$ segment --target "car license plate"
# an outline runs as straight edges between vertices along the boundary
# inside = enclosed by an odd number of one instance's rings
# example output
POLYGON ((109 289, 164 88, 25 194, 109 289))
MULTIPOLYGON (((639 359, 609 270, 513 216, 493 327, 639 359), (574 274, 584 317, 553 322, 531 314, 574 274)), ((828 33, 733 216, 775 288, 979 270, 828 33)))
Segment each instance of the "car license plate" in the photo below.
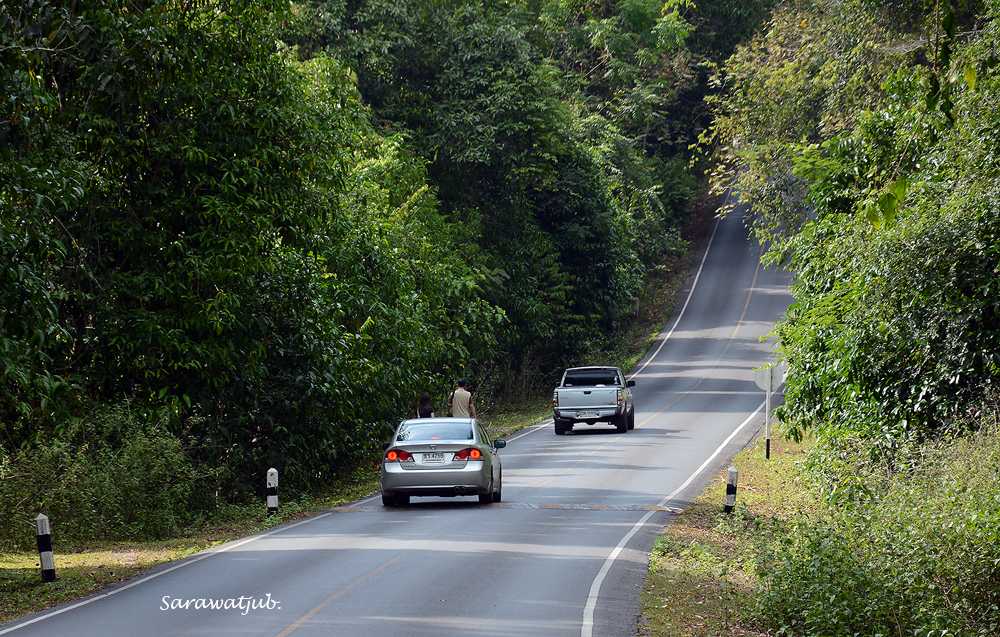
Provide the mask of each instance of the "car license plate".
POLYGON ((583 419, 596 418, 598 417, 598 413, 593 411, 582 411, 577 413, 577 418, 583 419))
POLYGON ((444 463, 444 453, 440 452, 426 452, 422 454, 423 463, 428 464, 444 463))

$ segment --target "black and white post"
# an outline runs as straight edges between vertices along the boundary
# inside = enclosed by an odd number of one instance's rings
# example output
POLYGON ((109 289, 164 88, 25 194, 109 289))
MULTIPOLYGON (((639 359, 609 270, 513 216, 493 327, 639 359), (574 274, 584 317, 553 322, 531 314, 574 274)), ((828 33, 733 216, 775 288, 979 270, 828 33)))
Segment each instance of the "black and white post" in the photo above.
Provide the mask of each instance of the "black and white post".
POLYGON ((51 582, 56 580, 53 551, 52 546, 51 529, 49 518, 40 512, 35 519, 36 523, 37 543, 40 559, 41 577, 43 582, 51 582))
POLYGON ((771 368, 771 379, 768 390, 765 393, 765 459, 770 459, 771 437, 770 419, 771 403, 771 394, 773 386, 773 368, 771 368))
POLYGON ((724 506, 724 512, 728 514, 733 512, 736 503, 736 499, 738 476, 738 470, 733 466, 729 466, 727 474, 727 479, 726 492, 724 506))
POLYGON ((266 504, 268 516, 277 514, 279 505, 278 494, 278 470, 272 467, 267 471, 266 480, 266 504))

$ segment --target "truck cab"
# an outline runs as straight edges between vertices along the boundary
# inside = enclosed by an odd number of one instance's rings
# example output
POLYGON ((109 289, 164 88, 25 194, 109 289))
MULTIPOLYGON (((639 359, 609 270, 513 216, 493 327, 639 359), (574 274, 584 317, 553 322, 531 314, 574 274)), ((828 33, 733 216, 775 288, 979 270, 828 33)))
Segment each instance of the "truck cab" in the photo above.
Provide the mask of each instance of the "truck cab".
POLYGON ((631 388, 635 386, 635 381, 627 380, 619 368, 611 367, 590 366, 569 368, 564 372, 559 385, 553 392, 553 420, 556 435, 563 435, 572 431, 574 424, 579 423, 593 424, 603 422, 613 425, 622 434, 634 428, 634 407, 631 388))

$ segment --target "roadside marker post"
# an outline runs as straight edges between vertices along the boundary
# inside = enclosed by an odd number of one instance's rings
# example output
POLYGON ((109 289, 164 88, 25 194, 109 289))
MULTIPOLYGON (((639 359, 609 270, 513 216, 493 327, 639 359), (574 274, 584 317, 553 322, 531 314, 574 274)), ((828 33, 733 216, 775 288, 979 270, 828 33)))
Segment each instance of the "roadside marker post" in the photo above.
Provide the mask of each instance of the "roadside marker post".
POLYGON ((39 513, 35 519, 36 525, 37 544, 40 560, 41 577, 43 582, 52 582, 56 580, 54 561, 51 536, 51 528, 49 519, 45 514, 39 513))
MULTIPOLYGON (((770 430, 770 414, 771 392, 770 388, 766 391, 765 402, 765 459, 770 459, 770 454, 771 439, 770 430)), ((773 383, 773 377, 772 379, 772 385, 773 383)))
POLYGON ((268 516, 277 514, 279 506, 278 493, 278 473, 277 469, 272 467, 267 471, 266 482, 266 503, 268 516))
POLYGON ((787 372, 787 364, 783 361, 775 365, 773 365, 756 370, 754 374, 754 379, 757 386, 765 392, 765 419, 764 423, 765 441, 765 459, 770 459, 771 435, 770 422, 771 400, 771 395, 774 390, 783 383, 787 372))
POLYGON ((735 506, 737 489, 738 475, 737 469, 733 466, 728 466, 726 492, 724 504, 724 513, 731 514, 735 506))

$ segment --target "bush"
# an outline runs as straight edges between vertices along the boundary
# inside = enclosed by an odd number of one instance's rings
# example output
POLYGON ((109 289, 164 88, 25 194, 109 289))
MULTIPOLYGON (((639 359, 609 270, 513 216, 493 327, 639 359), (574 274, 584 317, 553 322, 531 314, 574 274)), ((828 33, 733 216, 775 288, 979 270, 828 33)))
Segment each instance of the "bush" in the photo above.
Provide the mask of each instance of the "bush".
POLYGON ((780 629, 780 634, 811 635, 995 635, 1000 629, 1000 495, 995 488, 996 468, 1000 462, 1000 429, 994 412, 980 433, 925 448, 910 459, 910 469, 888 478, 873 472, 864 477, 872 497, 830 508, 820 519, 800 518, 776 532, 760 549, 758 567, 763 586, 755 610, 763 624, 780 629))
POLYGON ((892 463, 897 451, 948 431, 966 408, 1000 382, 1000 270, 1000 220, 996 208, 1000 162, 997 129, 1000 82, 994 53, 1000 40, 1000 6, 989 3, 947 18, 947 3, 923 16, 918 5, 894 5, 875 12, 867 2, 823 3, 782 4, 766 31, 727 62, 728 94, 720 101, 716 126, 726 175, 755 213, 757 234, 770 239, 769 256, 775 261, 787 259, 796 274, 792 289, 795 301, 776 331, 790 368, 784 404, 775 412, 796 435, 806 428, 818 428, 821 438, 864 439, 866 449, 892 463), (909 49, 887 44, 915 37, 920 28, 939 33, 939 40, 926 54, 936 56, 934 64, 922 64, 909 49), (958 38, 952 32, 958 19, 980 23, 974 37, 958 38))
POLYGON ((191 465, 179 440, 156 423, 139 423, 129 408, 99 412, 97 419, 107 420, 111 413, 121 417, 121 443, 102 439, 80 442, 55 441, 13 453, 0 450, 0 509, 6 513, 0 520, 0 549, 28 549, 34 542, 34 517, 41 511, 52 519, 54 533, 62 547, 90 539, 152 539, 166 537, 193 519, 191 502, 199 476, 191 465))

